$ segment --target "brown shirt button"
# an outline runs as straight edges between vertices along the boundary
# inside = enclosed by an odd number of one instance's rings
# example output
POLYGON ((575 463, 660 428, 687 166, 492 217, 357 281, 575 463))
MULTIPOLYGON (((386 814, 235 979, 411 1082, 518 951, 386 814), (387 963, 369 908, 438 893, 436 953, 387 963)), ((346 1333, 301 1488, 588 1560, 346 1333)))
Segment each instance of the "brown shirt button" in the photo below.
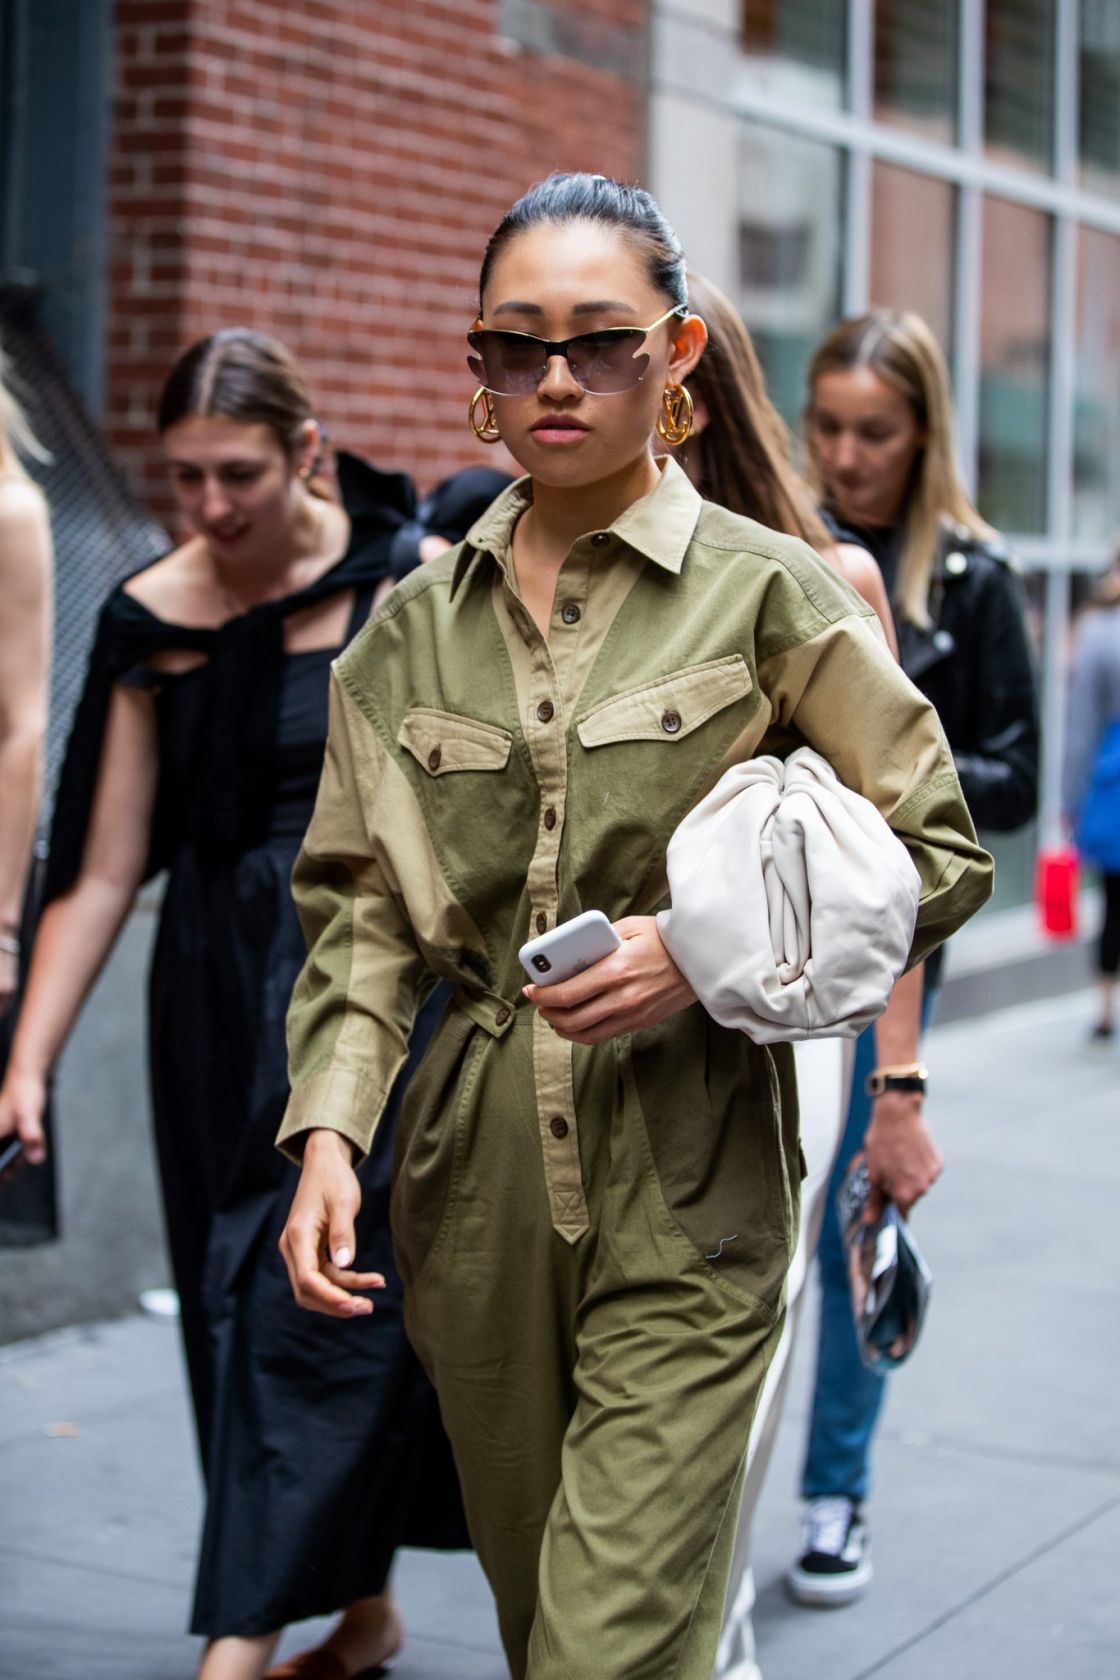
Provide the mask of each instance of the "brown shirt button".
POLYGON ((502 1026, 510 1019, 512 1012, 508 1006, 504 1005, 497 1010, 495 1017, 495 1022, 498 1026, 502 1026))
POLYGON ((558 1139, 563 1139, 568 1135, 569 1129, 569 1125, 566 1119, 562 1116, 555 1116, 550 1120, 549 1125, 550 1130, 553 1136, 558 1139))
POLYGON ((557 821, 557 814, 554 807, 548 807, 543 814, 543 822, 546 829, 550 831, 555 828, 557 821))
POLYGON ((564 605, 561 610, 561 619, 565 625, 573 625, 579 622, 581 615, 581 609, 575 603, 569 602, 564 605))
POLYGON ((610 542, 609 534, 605 532, 597 532, 592 535, 591 539, 592 545, 600 548, 605 546, 610 542))
POLYGON ((543 934, 547 929, 548 923, 547 916, 543 911, 537 913, 535 920, 535 926, 537 934, 543 934))
POLYGON ((440 765, 442 756, 440 747, 436 746, 429 754, 427 759, 429 769, 433 772, 437 771, 440 765))
POLYGON ((661 726, 666 733, 674 734, 680 731, 682 722, 680 714, 672 710, 668 710, 661 716, 661 726))
POLYGON ((545 700, 540 702, 537 708, 537 716, 540 721, 544 723, 551 721, 554 715, 555 708, 551 701, 545 700))

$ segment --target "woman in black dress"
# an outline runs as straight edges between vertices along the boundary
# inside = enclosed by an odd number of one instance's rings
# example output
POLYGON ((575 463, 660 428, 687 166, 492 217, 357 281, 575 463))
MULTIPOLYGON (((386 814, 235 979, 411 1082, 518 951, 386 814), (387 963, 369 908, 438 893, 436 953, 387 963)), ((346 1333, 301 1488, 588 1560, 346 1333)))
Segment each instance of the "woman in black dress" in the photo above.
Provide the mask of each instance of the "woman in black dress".
POLYGON ((405 1340, 388 1238, 389 1133, 363 1169, 362 1261, 386 1275, 377 1317, 336 1330, 294 1306, 276 1247, 297 1174, 273 1146, 287 1096, 284 1016, 305 948, 289 893, 289 873, 313 806, 327 730, 328 666, 392 583, 392 540, 414 512, 411 483, 340 455, 338 503, 312 477, 321 442, 301 371, 280 344, 239 329, 197 343, 176 365, 162 394, 159 421, 177 498, 194 533, 184 545, 128 579, 106 602, 59 792, 43 921, 0 1107, 0 1134, 18 1128, 31 1161, 44 1153, 39 1125, 49 1071, 144 879, 168 871, 150 980, 150 1058, 153 1106, 168 1232, 208 1498, 191 1630, 207 1636, 200 1680, 259 1680, 285 1622, 346 1607, 326 1653, 291 1671, 345 1679, 396 1653, 402 1629, 385 1581, 397 1544, 466 1545, 456 1479, 432 1394, 405 1340))

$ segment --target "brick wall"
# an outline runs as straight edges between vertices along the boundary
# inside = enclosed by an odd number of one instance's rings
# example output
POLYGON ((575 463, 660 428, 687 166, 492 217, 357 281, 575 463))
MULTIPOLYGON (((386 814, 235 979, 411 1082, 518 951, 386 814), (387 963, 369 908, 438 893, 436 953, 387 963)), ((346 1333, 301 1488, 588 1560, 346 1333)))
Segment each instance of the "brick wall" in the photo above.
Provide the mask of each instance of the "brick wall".
MULTIPOLYGON (((501 38, 498 0, 117 0, 106 423, 134 487, 161 513, 169 504, 151 424, 160 379, 182 346, 221 325, 247 324, 281 336, 306 366, 333 441, 412 472, 423 485, 471 459, 495 459, 465 429, 470 383, 463 337, 475 307, 478 263, 488 234, 508 204, 535 179, 555 168, 590 168, 639 179, 643 164, 644 96, 641 81, 557 53, 522 50, 501 38)), ((640 44, 646 0, 569 0, 542 10, 575 29, 584 56, 600 29, 640 44)))

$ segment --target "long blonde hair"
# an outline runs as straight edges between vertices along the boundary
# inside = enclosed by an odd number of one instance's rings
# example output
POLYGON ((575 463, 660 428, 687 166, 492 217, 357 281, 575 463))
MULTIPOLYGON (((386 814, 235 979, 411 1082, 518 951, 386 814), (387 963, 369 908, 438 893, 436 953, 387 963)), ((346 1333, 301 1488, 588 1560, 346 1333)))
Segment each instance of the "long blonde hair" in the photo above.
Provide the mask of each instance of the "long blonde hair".
POLYGON ((45 462, 50 459, 49 453, 37 440, 21 404, 11 389, 8 359, 0 348, 0 474, 28 478, 21 455, 45 462))
POLYGON ((695 452, 699 468, 697 487, 704 498, 775 529, 802 538, 819 551, 833 543, 811 496, 791 466, 789 433, 769 397, 751 337, 733 303, 712 283, 690 269, 688 277, 690 306, 705 320, 709 335, 704 353, 687 381, 693 393, 704 400, 711 423, 685 446, 690 456, 695 452))
MULTIPOLYGON (((895 595, 900 614, 920 627, 929 625, 929 585, 945 521, 955 522, 979 539, 995 539, 996 533, 979 515, 962 481, 957 462, 954 418, 948 372, 939 344, 927 323, 914 312, 878 310, 842 321, 818 346, 808 368, 809 411, 818 379, 826 373, 865 366, 905 398, 924 434, 902 515, 902 538, 895 595)), ((819 493, 819 474, 811 460, 807 476, 819 493)))

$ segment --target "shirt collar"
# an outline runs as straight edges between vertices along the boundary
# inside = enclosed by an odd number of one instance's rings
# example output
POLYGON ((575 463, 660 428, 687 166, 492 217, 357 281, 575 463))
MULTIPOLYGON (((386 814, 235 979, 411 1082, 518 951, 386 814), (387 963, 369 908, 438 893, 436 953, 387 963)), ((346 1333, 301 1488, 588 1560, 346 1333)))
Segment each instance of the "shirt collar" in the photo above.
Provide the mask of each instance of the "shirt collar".
MULTIPOLYGON (((670 456, 659 459, 660 479, 651 491, 627 508, 609 528, 610 533, 640 554, 674 575, 679 574, 699 516, 702 500, 681 468, 670 456)), ((508 487, 470 529, 454 565, 451 584, 452 598, 464 580, 487 554, 505 570, 515 523, 532 501, 532 478, 525 476, 508 487)))

